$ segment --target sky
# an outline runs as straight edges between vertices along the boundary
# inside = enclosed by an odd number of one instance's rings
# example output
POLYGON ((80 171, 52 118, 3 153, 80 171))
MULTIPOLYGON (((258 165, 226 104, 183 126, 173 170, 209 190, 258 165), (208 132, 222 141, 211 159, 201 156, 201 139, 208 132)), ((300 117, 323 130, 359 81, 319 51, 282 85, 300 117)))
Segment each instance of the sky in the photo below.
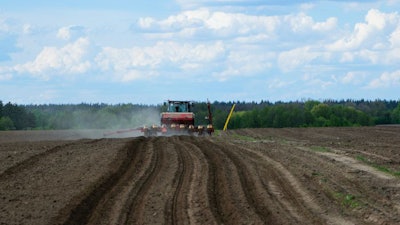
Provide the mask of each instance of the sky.
POLYGON ((151 0, 144 1, 132 0, 58 0, 39 0, 35 1, 17 0, 0 0, 0 101, 21 104, 131 103, 138 104, 158 104, 168 99, 202 101, 286 101, 360 99, 373 100, 377 99, 400 100, 400 0, 329 1, 281 0, 151 0))

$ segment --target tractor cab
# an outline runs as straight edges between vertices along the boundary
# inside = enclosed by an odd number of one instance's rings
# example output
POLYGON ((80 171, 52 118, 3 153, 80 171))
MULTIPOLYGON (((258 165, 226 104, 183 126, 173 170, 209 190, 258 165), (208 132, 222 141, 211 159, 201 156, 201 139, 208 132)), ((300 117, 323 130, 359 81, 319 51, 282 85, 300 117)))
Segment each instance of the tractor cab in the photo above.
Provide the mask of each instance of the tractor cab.
POLYGON ((193 104, 191 102, 187 101, 173 101, 169 100, 167 104, 167 112, 177 112, 175 113, 184 112, 192 112, 192 110, 193 104))

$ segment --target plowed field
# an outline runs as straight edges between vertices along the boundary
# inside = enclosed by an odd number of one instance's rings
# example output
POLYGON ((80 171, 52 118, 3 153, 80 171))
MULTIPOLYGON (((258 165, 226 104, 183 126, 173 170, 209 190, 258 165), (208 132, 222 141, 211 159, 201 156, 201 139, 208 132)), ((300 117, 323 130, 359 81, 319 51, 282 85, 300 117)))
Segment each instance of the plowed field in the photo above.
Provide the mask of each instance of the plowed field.
POLYGON ((102 138, 101 133, 80 135, 71 131, 46 131, 0 132, 0 224, 198 224, 400 224, 400 127, 363 127, 359 128, 328 128, 250 129, 234 130, 211 137, 178 136, 162 137, 102 138))

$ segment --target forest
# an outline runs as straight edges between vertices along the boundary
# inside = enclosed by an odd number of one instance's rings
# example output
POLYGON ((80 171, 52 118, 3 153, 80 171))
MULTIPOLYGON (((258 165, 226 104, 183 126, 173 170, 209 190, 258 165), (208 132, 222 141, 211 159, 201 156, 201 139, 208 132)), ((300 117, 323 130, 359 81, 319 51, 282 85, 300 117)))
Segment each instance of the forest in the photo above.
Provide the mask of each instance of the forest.
MULTIPOLYGON (((259 102, 220 102, 216 101, 212 103, 213 123, 218 130, 223 128, 232 105, 236 104, 235 109, 227 129, 252 128, 264 128, 271 127, 276 128, 289 127, 368 126, 387 124, 400 124, 400 100, 326 100, 322 101, 312 100, 304 101, 276 102, 263 101, 259 102)), ((5 104, 0 100, 0 130, 40 130, 63 129, 115 129, 134 128, 154 124, 159 125, 159 114, 166 109, 163 104, 156 105, 126 104, 106 104, 102 103, 90 104, 86 103, 76 104, 63 104, 19 105, 9 102, 5 104)), ((207 108, 206 102, 195 102, 194 112, 196 116, 196 124, 206 124, 207 108)))

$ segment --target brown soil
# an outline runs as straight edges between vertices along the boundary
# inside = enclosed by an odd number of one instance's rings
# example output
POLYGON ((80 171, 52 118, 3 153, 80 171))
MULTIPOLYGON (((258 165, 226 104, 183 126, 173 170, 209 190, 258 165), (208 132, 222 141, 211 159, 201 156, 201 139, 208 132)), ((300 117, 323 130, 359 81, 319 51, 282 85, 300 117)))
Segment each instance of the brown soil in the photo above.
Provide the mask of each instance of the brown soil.
POLYGON ((91 136, 81 135, 73 131, 48 131, 0 132, 0 224, 400 224, 400 127, 363 127, 359 128, 324 128, 250 129, 234 130, 210 137, 176 136, 169 137, 101 138, 100 131, 91 136))

